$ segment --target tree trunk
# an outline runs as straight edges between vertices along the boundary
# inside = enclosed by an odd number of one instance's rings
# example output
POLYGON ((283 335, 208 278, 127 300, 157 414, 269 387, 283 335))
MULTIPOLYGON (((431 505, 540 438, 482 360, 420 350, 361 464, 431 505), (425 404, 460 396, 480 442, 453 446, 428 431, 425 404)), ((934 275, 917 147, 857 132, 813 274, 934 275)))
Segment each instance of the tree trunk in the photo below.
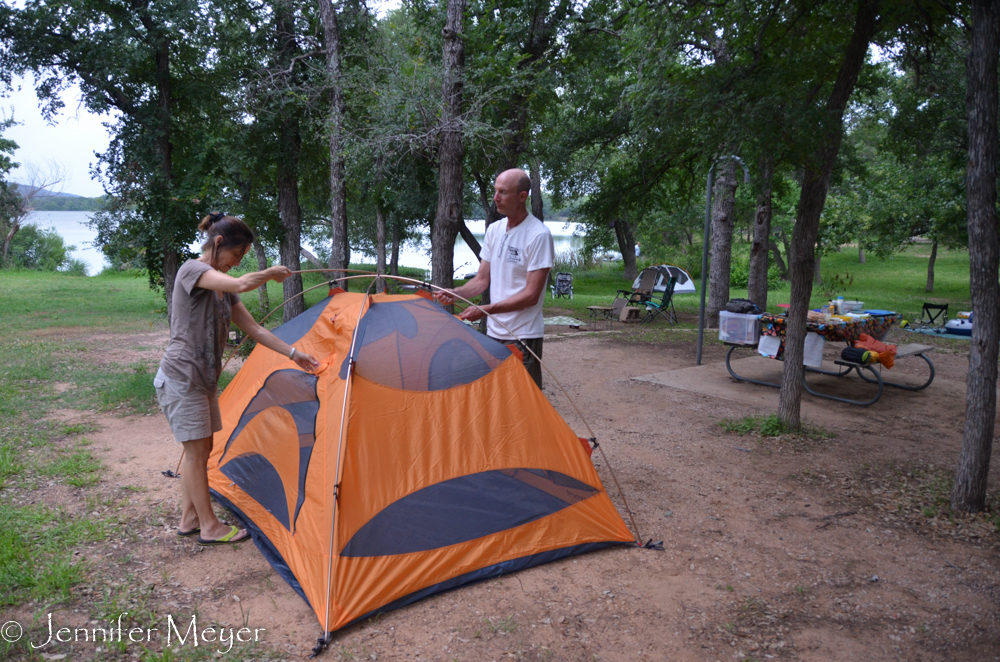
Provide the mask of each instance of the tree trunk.
POLYGON ((397 221, 392 224, 392 241, 389 271, 390 275, 397 276, 399 275, 398 266, 400 243, 401 236, 399 222, 397 221))
POLYGON ((488 229, 491 224, 499 219, 499 215, 493 202, 490 192, 490 186, 483 178, 480 172, 472 172, 479 190, 480 202, 484 212, 485 227, 488 229))
POLYGON ((5 265, 7 262, 10 245, 14 237, 20 228, 20 219, 12 221, 11 227, 7 234, 5 235, 2 246, 2 251, 0 251, 0 265, 5 265))
POLYGON ((766 310, 768 293, 768 249, 771 244, 770 235, 772 212, 772 193, 773 163, 769 157, 763 157, 759 165, 762 183, 762 188, 757 201, 750 255, 748 286, 748 298, 756 304, 761 311, 766 310))
POLYGON ((465 242, 473 252, 480 263, 482 261, 480 244, 475 236, 463 220, 459 228, 460 234, 465 242))
POLYGON ((634 281, 638 274, 635 252, 635 244, 634 235, 630 226, 624 213, 621 217, 613 222, 619 250, 622 255, 624 269, 623 278, 630 282, 634 281))
POLYGON ((972 25, 967 70, 968 157, 967 172, 967 214, 970 261, 970 286, 974 318, 967 379, 967 405, 961 452, 951 497, 951 507, 957 511, 978 512, 984 510, 996 411, 997 364, 1000 335, 1000 239, 998 233, 996 165, 998 145, 998 55, 1000 51, 1000 1, 974 0, 972 4, 972 25))
POLYGON ((442 32, 444 36, 441 133, 439 155, 439 193, 437 211, 431 230, 432 270, 432 283, 440 287, 451 288, 453 284, 454 262, 454 245, 461 226, 464 222, 462 212, 463 167, 464 151, 460 118, 462 110, 463 88, 464 44, 462 36, 465 0, 448 0, 446 25, 442 32))
POLYGON ((843 115, 867 55, 869 44, 877 28, 878 0, 860 0, 852 35, 826 106, 827 116, 817 140, 817 148, 806 163, 789 259, 791 282, 790 307, 788 314, 782 384, 780 394, 778 415, 784 423, 794 429, 801 428, 800 410, 804 367, 803 363, 806 319, 813 286, 815 248, 818 236, 819 222, 828 191, 831 174, 843 138, 843 115))
POLYGON ((938 240, 933 240, 932 249, 928 265, 927 278, 925 290, 927 292, 933 292, 934 282, 934 268, 936 260, 938 247, 938 240))
MULTIPOLYGON (((283 232, 279 248, 281 264, 293 271, 300 271, 300 258, 301 212, 298 197, 298 166, 300 146, 300 139, 297 120, 282 121, 281 136, 281 153, 278 164, 277 182, 278 188, 278 210, 283 232)), ((294 274, 282 282, 283 296, 285 303, 283 310, 283 321, 287 322, 304 311, 304 303, 301 295, 303 288, 301 275, 294 274)))
POLYGON ((163 241, 163 268, 164 290, 167 306, 167 315, 168 325, 171 319, 172 307, 172 294, 177 272, 180 266, 178 252, 168 243, 169 239, 165 238, 163 241))
POLYGON ((544 211, 543 200, 540 185, 540 171, 537 158, 530 156, 529 163, 531 188, 530 192, 531 204, 531 213, 540 220, 544 222, 544 211))
POLYGON ((858 248, 859 250, 859 262, 860 264, 864 264, 866 263, 866 259, 865 252, 863 246, 859 244, 858 248))
POLYGON ((813 279, 813 284, 818 285, 822 284, 821 265, 822 257, 823 255, 821 247, 817 244, 815 251, 815 259, 813 279))
MULTIPOLYGON (((319 0, 319 7, 324 36, 328 82, 330 87, 329 142, 331 194, 331 254, 329 262, 329 269, 348 269, 350 260, 350 253, 346 204, 345 162, 343 153, 344 113, 341 60, 342 50, 337 14, 331 0, 319 0)), ((338 284, 347 291, 350 281, 340 280, 338 284)))
MULTIPOLYGON (((376 273, 381 274, 385 274, 386 264, 386 227, 384 214, 380 206, 376 204, 376 273)), ((381 293, 385 291, 384 279, 379 279, 376 283, 376 292, 381 293)))
MULTIPOLYGON (((268 268, 266 253, 258 235, 255 232, 253 243, 256 259, 257 259, 258 271, 262 271, 268 268)), ((259 307, 262 315, 267 313, 270 308, 266 282, 258 288, 259 307)))
POLYGON ((779 271, 780 278, 784 281, 788 281, 788 269, 783 259, 776 241, 770 240, 769 245, 771 252, 779 271))
POLYGON ((720 163, 714 186, 713 197, 709 273, 709 300, 707 305, 706 328, 717 328, 720 310, 724 309, 730 298, 731 256, 734 221, 735 193, 738 183, 736 175, 737 165, 731 158, 720 163))

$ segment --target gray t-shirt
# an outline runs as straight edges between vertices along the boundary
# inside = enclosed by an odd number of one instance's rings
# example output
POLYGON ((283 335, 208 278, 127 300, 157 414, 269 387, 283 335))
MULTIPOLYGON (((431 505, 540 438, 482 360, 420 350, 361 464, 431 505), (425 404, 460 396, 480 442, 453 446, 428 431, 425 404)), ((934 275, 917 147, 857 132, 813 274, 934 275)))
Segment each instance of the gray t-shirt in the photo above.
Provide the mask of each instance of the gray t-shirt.
POLYGON ((232 316, 232 306, 241 301, 236 293, 218 293, 195 285, 202 274, 213 269, 208 264, 195 260, 189 260, 177 271, 172 298, 171 333, 170 342, 159 367, 168 379, 189 384, 192 389, 214 394, 222 367, 222 358, 232 316))

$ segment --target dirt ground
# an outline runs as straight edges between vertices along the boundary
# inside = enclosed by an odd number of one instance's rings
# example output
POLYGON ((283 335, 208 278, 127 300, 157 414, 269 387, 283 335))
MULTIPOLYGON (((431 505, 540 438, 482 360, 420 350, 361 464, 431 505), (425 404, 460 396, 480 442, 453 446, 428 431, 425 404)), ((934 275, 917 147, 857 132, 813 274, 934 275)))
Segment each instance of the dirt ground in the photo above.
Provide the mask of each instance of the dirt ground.
MULTIPOLYGON (((958 457, 963 421, 967 350, 934 352, 937 377, 929 389, 918 393, 889 390, 874 407, 862 408, 804 396, 803 414, 816 429, 811 437, 738 435, 720 428, 719 421, 775 412, 779 391, 731 381, 722 363, 725 347, 708 344, 703 366, 695 368, 694 334, 679 330, 660 343, 629 342, 627 332, 552 338, 545 343, 544 360, 589 421, 616 474, 643 540, 664 540, 664 551, 618 548, 564 560, 437 596, 339 632, 324 658, 366 660, 695 660, 1000 660, 1000 570, 997 534, 984 516, 951 521, 933 511, 958 457)), ((159 614, 266 630, 259 650, 287 660, 308 655, 321 631, 314 614, 251 545, 204 549, 174 535, 179 513, 179 483, 160 472, 175 467, 180 454, 162 415, 111 417, 90 412, 59 411, 63 420, 96 423, 98 430, 87 435, 109 470, 87 501, 77 489, 53 484, 17 499, 64 504, 82 517, 113 513, 127 524, 125 534, 80 552, 97 570, 77 594, 77 600, 54 618, 70 625, 86 622, 104 585, 120 588, 123 605, 145 606, 159 614)), ((127 351, 130 361, 158 361, 165 335, 95 337, 99 362, 115 348, 127 351)), ((586 428, 550 377, 544 391, 569 424, 583 436, 586 428)), ((626 517, 604 458, 593 455, 606 489, 626 517)), ((748 357, 743 365, 755 371, 781 370, 779 363, 748 357)), ((904 359, 893 373, 917 379, 917 359, 904 359)), ((96 650, 77 643, 63 651, 75 659, 90 659, 96 650)), ((845 392, 860 392, 863 386, 853 381, 845 392)), ((990 494, 998 490, 994 470, 990 494)))

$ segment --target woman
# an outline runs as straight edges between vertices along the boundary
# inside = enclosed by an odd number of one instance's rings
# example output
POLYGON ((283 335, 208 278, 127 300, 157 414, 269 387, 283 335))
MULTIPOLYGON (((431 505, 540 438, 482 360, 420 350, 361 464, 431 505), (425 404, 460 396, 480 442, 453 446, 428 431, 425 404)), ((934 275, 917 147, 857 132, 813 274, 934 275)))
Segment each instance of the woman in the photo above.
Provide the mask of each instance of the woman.
POLYGON ((320 366, 313 357, 290 346, 259 325, 242 304, 238 293, 251 291, 270 280, 281 282, 292 274, 287 267, 279 266, 233 278, 226 273, 241 262, 253 242, 253 233, 242 220, 215 212, 202 220, 198 228, 207 235, 200 258, 186 262, 177 272, 172 296, 171 339, 154 380, 158 401, 176 439, 185 448, 181 471, 182 513, 177 535, 185 537, 198 534, 198 544, 209 545, 242 542, 250 538, 247 530, 221 523, 213 511, 208 488, 207 465, 212 448, 213 433, 222 428, 217 392, 223 352, 231 321, 260 345, 289 357, 304 370, 311 371, 320 366))

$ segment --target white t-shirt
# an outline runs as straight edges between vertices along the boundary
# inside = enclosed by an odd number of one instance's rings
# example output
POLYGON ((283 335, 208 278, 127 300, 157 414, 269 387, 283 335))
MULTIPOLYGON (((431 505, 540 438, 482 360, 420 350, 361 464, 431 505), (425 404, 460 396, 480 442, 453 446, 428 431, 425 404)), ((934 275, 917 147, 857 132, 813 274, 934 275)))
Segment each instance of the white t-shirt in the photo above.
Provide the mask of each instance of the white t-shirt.
MULTIPOLYGON (((490 262, 490 302, 500 302, 522 291, 526 285, 528 272, 553 267, 554 245, 551 233, 544 223, 529 213, 521 223, 508 231, 506 218, 491 224, 487 229, 481 251, 481 258, 490 262)), ((513 339, 511 332, 521 339, 544 337, 544 325, 542 313, 545 288, 534 305, 519 311, 495 314, 487 322, 488 335, 505 340, 513 339), (501 326, 493 317, 502 322, 510 331, 501 326)))

